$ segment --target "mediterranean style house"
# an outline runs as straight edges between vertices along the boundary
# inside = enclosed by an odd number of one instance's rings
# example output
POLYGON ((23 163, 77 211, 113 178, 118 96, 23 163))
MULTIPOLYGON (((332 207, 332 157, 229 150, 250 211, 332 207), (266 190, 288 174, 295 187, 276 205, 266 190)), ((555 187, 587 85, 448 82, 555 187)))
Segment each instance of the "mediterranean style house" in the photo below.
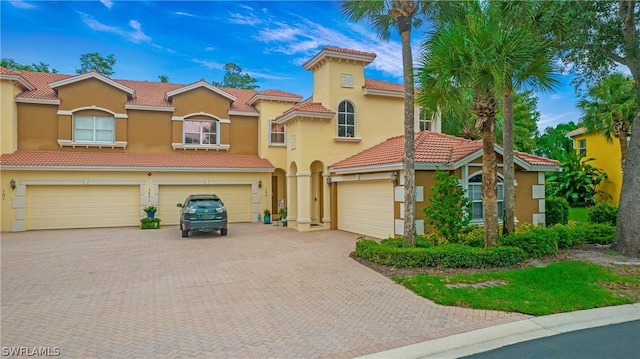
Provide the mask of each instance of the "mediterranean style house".
POLYGON ((600 133, 589 133, 585 127, 581 127, 567 133, 567 136, 572 139, 574 149, 579 153, 585 154, 587 158, 595 158, 589 163, 595 167, 601 169, 608 175, 608 181, 604 181, 598 186, 598 190, 606 193, 606 196, 599 196, 598 200, 603 201, 607 201, 616 206, 618 205, 620 197, 622 182, 622 173, 621 152, 617 138, 610 142, 600 133))
MULTIPOLYGON (((13 71, 0 68, 1 98, 1 149, 2 231, 139 225, 145 205, 156 205, 163 225, 179 224, 177 203, 191 193, 215 193, 224 200, 230 222, 257 222, 265 208, 277 213, 282 207, 287 207, 289 227, 301 231, 336 229, 382 238, 402 233, 404 216, 403 207, 402 137, 403 129, 403 85, 365 78, 363 69, 377 57, 372 53, 326 46, 302 66, 313 74, 313 95, 310 99, 278 90, 257 91, 215 87, 203 80, 187 85, 111 79, 96 72, 73 75, 13 71)), ((433 183, 432 173, 437 167, 456 172, 474 202, 473 219, 481 223, 481 143, 440 134, 440 120, 425 116, 416 108, 417 232, 424 232, 422 209, 433 183)), ((558 162, 518 152, 516 162, 516 214, 519 222, 544 222, 544 172, 557 170, 558 162)))

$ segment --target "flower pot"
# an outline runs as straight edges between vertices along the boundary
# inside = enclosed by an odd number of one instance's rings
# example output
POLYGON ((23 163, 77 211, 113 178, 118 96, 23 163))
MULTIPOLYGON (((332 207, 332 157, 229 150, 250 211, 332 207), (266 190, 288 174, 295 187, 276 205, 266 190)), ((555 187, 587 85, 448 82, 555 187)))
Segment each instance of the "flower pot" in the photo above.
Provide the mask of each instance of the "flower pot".
POLYGON ((155 216, 155 212, 146 212, 149 219, 150 217, 152 220, 155 216))
POLYGON ((269 214, 265 214, 264 217, 264 224, 270 224, 271 222, 271 215, 269 214))

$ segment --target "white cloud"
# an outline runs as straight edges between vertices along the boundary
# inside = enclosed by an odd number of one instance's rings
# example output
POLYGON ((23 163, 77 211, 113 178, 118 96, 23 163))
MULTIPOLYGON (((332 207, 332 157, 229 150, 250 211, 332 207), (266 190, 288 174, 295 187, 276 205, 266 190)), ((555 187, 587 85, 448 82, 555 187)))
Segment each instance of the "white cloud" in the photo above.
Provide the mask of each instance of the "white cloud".
POLYGON ((290 76, 278 75, 277 75, 266 73, 251 71, 242 71, 248 74, 252 77, 270 80, 291 80, 294 78, 290 76))
POLYGON ((196 17, 196 16, 190 13, 178 11, 173 13, 176 15, 190 17, 196 17))
POLYGON ((110 0, 100 0, 101 3, 109 9, 113 6, 113 2, 110 0))
POLYGON ((199 59, 192 59, 192 61, 210 69, 222 69, 224 66, 224 64, 221 64, 214 61, 203 60, 199 59))
POLYGON ((206 46, 204 50, 207 52, 210 52, 215 50, 215 48, 210 46, 207 47, 206 46))
POLYGON ((567 123, 571 121, 577 122, 578 117, 575 111, 569 111, 564 113, 556 114, 542 114, 540 119, 537 124, 539 129, 543 129, 549 127, 554 127, 561 123, 567 123))
POLYGON ((556 94, 554 94, 550 96, 550 99, 554 101, 562 99, 566 97, 567 96, 556 94))
POLYGON ((124 29, 117 27, 104 24, 96 20, 88 14, 84 13, 80 13, 84 23, 89 27, 94 30, 103 32, 112 33, 120 36, 132 42, 137 43, 146 42, 150 42, 153 40, 143 32, 140 24, 138 21, 134 20, 129 21, 129 25, 134 31, 124 29))
POLYGON ((257 25, 262 23, 262 20, 258 17, 252 14, 246 14, 248 15, 237 13, 230 13, 229 16, 229 22, 236 24, 244 25, 248 25, 252 26, 257 25))
MULTIPOLYGON (((268 45, 265 51, 283 53, 289 55, 300 55, 295 63, 302 63, 307 60, 324 46, 334 46, 376 53, 377 57, 370 67, 397 78, 402 79, 401 43, 397 42, 380 40, 377 35, 359 25, 355 24, 347 26, 354 36, 349 36, 339 30, 335 30, 304 18, 298 17, 298 21, 293 20, 287 23, 273 21, 272 26, 260 30, 253 38, 268 45)), ((416 56, 418 51, 413 51, 416 56)))
POLYGON ((24 9, 34 9, 38 7, 39 6, 29 3, 28 3, 22 0, 10 0, 9 3, 13 6, 17 8, 24 9))

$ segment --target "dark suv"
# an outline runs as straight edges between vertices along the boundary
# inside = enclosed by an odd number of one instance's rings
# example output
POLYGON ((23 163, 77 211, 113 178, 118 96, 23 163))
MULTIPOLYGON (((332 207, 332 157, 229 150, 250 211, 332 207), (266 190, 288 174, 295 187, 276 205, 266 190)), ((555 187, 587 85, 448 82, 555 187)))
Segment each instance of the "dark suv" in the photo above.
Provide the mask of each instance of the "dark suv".
POLYGON ((198 231, 209 232, 215 230, 219 230, 221 235, 227 235, 227 213, 223 203, 217 195, 203 194, 191 195, 186 198, 184 204, 178 203, 177 206, 181 208, 180 215, 180 229, 182 233, 182 237, 188 237, 190 231, 198 231))

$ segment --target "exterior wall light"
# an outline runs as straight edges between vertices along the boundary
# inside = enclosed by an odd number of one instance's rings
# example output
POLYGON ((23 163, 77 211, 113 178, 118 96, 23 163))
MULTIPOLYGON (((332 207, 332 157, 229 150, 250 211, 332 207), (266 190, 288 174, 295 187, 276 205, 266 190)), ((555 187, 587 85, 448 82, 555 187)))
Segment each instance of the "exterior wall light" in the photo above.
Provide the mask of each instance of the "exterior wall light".
POLYGON ((16 183, 14 179, 12 178, 10 181, 10 186, 14 191, 16 187, 16 183))
POLYGON ((332 184, 332 180, 330 176, 328 176, 326 180, 328 186, 331 186, 332 184))
POLYGON ((259 180, 258 185, 259 188, 262 188, 263 183, 262 180, 259 180))
POLYGON ((391 175, 391 180, 394 186, 397 186, 398 184, 398 176, 396 172, 393 172, 391 175))

